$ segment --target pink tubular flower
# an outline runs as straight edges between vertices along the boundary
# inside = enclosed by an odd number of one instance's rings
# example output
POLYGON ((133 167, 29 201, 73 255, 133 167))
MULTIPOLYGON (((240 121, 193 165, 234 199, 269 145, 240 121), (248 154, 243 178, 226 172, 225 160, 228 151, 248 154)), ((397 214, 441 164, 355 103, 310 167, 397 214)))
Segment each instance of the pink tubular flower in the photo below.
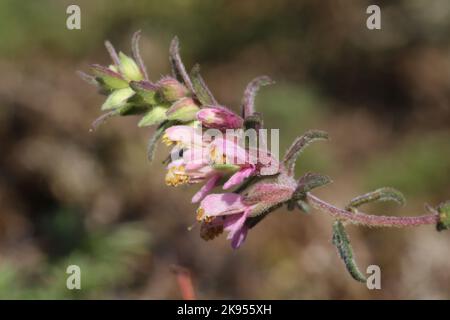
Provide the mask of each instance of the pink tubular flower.
POLYGON ((236 141, 219 138, 211 142, 210 151, 210 156, 211 162, 215 165, 221 165, 225 164, 230 166, 234 166, 237 171, 224 183, 223 188, 226 189, 239 185, 247 178, 254 175, 261 174, 260 169, 268 164, 276 163, 278 169, 278 163, 275 159, 271 158, 271 162, 267 162, 266 158, 271 156, 264 155, 264 162, 261 162, 260 156, 262 156, 257 150, 254 152, 250 152, 241 147, 236 141))
POLYGON ((234 193, 227 193, 223 194, 212 194, 205 197, 197 211, 197 220, 202 222, 201 233, 201 237, 206 240, 212 239, 224 231, 225 229, 228 233, 227 239, 231 239, 232 247, 236 249, 242 244, 246 237, 248 229, 245 225, 245 221, 250 214, 254 206, 245 204, 242 200, 242 196, 234 193))
POLYGON ((246 238, 248 229, 245 223, 248 218, 262 213, 274 205, 281 203, 290 199, 295 189, 295 181, 288 180, 285 184, 273 183, 258 183, 242 194, 233 193, 213 194, 206 196, 201 202, 197 212, 197 220, 202 223, 200 234, 204 240, 210 240, 221 234, 224 230, 228 232, 227 239, 231 239, 231 244, 234 249, 240 247, 246 238))
POLYGON ((243 123, 243 119, 228 109, 224 107, 218 106, 212 106, 201 109, 197 114, 197 118, 202 124, 204 126, 208 128, 223 129, 237 129, 242 127, 243 123))
POLYGON ((194 203, 203 199, 218 183, 222 176, 222 172, 211 167, 208 162, 207 156, 208 150, 208 146, 204 141, 200 130, 189 126, 174 126, 167 129, 162 139, 169 146, 175 145, 172 154, 178 155, 182 154, 182 157, 175 159, 168 165, 168 169, 165 180, 166 184, 172 186, 176 186, 184 184, 193 184, 200 183, 207 180, 206 184, 193 196, 192 201, 194 203))

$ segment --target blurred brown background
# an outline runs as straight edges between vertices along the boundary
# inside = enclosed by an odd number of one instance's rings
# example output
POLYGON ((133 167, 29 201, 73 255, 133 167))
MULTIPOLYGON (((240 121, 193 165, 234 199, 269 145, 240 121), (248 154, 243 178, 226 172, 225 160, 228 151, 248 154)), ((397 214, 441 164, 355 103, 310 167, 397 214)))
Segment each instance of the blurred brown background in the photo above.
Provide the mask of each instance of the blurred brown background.
POLYGON ((309 215, 280 209, 253 230, 242 248, 234 252, 224 237, 208 243, 200 239, 197 229, 186 231, 194 221, 196 207, 189 200, 196 188, 172 188, 164 185, 164 166, 160 163, 168 149, 160 145, 157 160, 150 165, 146 159, 146 143, 153 129, 137 129, 135 118, 114 119, 94 133, 89 133, 90 122, 98 116, 104 98, 75 75, 77 69, 87 70, 88 63, 110 63, 102 42, 109 38, 117 49, 129 53, 132 32, 142 29, 141 51, 153 81, 169 72, 168 45, 174 34, 180 37, 182 56, 188 68, 199 61, 205 79, 220 102, 237 110, 245 84, 257 75, 269 74, 278 84, 261 89, 256 106, 264 114, 266 127, 280 128, 283 151, 303 131, 314 128, 329 131, 332 142, 314 145, 303 154, 297 167, 298 174, 314 170, 332 176, 335 182, 317 193, 340 206, 353 197, 383 185, 402 189, 409 203, 401 209, 389 204, 367 206, 367 212, 397 215, 422 213, 424 201, 434 205, 450 197, 450 4, 447 0, 361 1, 207 1, 185 0, 147 1, 27 1, 0 0, 0 298, 181 298, 171 267, 174 263, 190 269, 198 298, 303 299, 399 299, 450 298, 450 233, 437 233, 432 226, 403 230, 383 230, 349 227, 359 265, 379 264, 382 272, 382 290, 371 291, 350 278, 331 243, 331 218, 317 211, 309 215), (82 271, 82 291, 70 291, 65 288, 67 265, 78 264, 82 271), (383 30, 371 31, 366 28, 366 7, 371 4, 381 5, 383 30), (80 5, 82 30, 66 30, 67 6, 74 3, 80 5))

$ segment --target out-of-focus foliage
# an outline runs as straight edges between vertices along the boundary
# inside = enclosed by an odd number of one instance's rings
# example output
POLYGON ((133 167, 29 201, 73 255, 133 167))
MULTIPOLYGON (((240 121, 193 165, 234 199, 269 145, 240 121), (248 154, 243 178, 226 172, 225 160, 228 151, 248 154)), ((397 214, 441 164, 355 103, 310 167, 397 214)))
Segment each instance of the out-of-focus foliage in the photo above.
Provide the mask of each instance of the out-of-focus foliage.
POLYGON ((190 268, 198 298, 450 298, 448 242, 450 234, 425 227, 404 232, 348 229, 361 266, 378 263, 383 273, 383 290, 371 291, 351 280, 339 261, 329 235, 329 218, 319 213, 304 215, 281 210, 256 227, 246 245, 234 253, 224 241, 205 242, 186 229, 195 221, 195 206, 190 204, 191 190, 163 186, 162 158, 150 165, 146 159, 146 143, 153 129, 136 128, 137 119, 113 119, 94 134, 88 132, 91 121, 97 117, 103 98, 74 74, 77 69, 87 70, 89 63, 107 64, 109 59, 102 42, 108 38, 120 50, 130 54, 130 37, 135 30, 142 29, 142 54, 153 79, 169 71, 168 46, 173 35, 180 37, 181 53, 188 68, 200 62, 203 76, 219 102, 238 110, 245 84, 257 75, 269 74, 278 84, 262 88, 256 99, 256 108, 264 114, 266 128, 280 128, 281 154, 294 138, 310 128, 329 131, 331 141, 308 148, 297 165, 298 174, 314 170, 332 176, 334 183, 317 191, 327 199, 343 206, 354 196, 388 184, 401 190, 408 200, 407 206, 369 205, 366 210, 389 214, 421 214, 424 200, 435 206, 450 195, 450 3, 446 0, 381 1, 382 31, 369 31, 365 26, 369 1, 255 1, 204 1, 196 0, 140 1, 7 1, 0 1, 0 298, 180 298, 180 294, 170 267, 174 263, 190 268), (70 291, 65 286, 67 265, 78 264, 82 271, 81 291, 70 291), (66 6, 75 3, 81 7, 82 30, 66 30, 66 6))

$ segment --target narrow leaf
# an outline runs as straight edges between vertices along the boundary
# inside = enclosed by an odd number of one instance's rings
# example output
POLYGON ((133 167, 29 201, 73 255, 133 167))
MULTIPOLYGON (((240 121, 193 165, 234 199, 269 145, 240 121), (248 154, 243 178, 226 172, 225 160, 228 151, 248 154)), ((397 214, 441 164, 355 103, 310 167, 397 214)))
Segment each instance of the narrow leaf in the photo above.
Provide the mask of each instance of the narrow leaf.
POLYGON ((297 183, 297 187, 293 194, 292 198, 296 200, 300 200, 305 199, 306 193, 310 191, 315 188, 323 186, 332 182, 332 181, 328 176, 316 173, 307 173, 301 177, 297 183))
POLYGON ((347 210, 351 210, 360 206, 367 203, 378 201, 392 201, 396 202, 401 205, 404 205, 406 201, 402 193, 395 189, 387 187, 384 187, 357 197, 351 200, 349 204, 344 208, 347 210))
POLYGON ((120 60, 118 55, 114 47, 111 43, 110 41, 105 41, 105 46, 112 60, 116 66, 120 66, 120 60))
POLYGON ((255 113, 255 109, 254 104, 256 94, 260 87, 267 85, 275 83, 270 77, 266 76, 261 76, 252 80, 247 86, 244 93, 242 104, 242 114, 244 118, 251 116, 255 113))
POLYGON ((192 69, 190 74, 193 85, 194 92, 199 102, 203 105, 218 105, 218 103, 209 89, 203 79, 200 73, 200 67, 197 63, 192 69))
POLYGON ((139 43, 139 42, 141 35, 141 31, 139 30, 133 34, 132 41, 132 51, 134 59, 138 65, 142 74, 144 75, 144 79, 148 81, 148 74, 144 63, 142 58, 140 54, 139 43))
POLYGON ((179 42, 178 37, 175 36, 172 41, 170 47, 170 57, 169 57, 172 68, 172 71, 175 78, 181 82, 183 82, 191 92, 195 92, 194 91, 193 85, 187 73, 179 53, 179 42))
POLYGON ((148 143, 147 150, 147 156, 149 161, 152 162, 154 158, 154 156, 156 149, 157 143, 163 135, 166 129, 170 126, 170 122, 166 121, 159 125, 158 127, 150 139, 148 143))
POLYGON ((91 132, 95 131, 103 124, 109 119, 114 116, 115 116, 119 115, 119 111, 116 109, 114 110, 112 110, 102 115, 96 119, 92 122, 90 130, 91 132))
POLYGON ((76 73, 81 79, 90 84, 98 86, 99 84, 95 77, 86 73, 82 71, 77 71, 76 73))
POLYGON ((338 250, 339 254, 341 258, 344 262, 347 269, 351 276, 356 280, 360 282, 366 282, 366 278, 360 271, 355 261, 354 257, 353 250, 350 244, 349 238, 341 221, 334 221, 333 228, 333 232, 332 241, 338 250))
POLYGON ((290 147, 286 153, 283 162, 287 170, 288 175, 293 175, 296 161, 298 157, 305 148, 313 142, 320 140, 328 140, 328 135, 325 131, 315 130, 310 130, 305 133, 301 136, 296 139, 290 147))

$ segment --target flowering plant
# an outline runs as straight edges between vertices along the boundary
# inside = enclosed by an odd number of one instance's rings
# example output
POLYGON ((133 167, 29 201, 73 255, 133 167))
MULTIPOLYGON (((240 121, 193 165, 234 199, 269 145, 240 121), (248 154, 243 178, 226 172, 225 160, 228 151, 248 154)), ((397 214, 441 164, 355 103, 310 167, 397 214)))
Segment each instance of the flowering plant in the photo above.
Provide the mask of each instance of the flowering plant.
POLYGON ((343 209, 330 204, 310 192, 331 182, 329 177, 315 173, 308 173, 297 179, 293 174, 298 155, 312 142, 329 139, 325 131, 311 130, 296 139, 279 162, 275 154, 266 151, 260 133, 264 129, 261 115, 255 111, 254 100, 259 87, 274 83, 268 76, 257 77, 247 85, 242 101, 242 110, 240 115, 219 104, 201 77, 197 64, 188 75, 180 57, 178 39, 174 38, 170 46, 170 59, 172 74, 153 82, 149 78, 138 48, 140 32, 136 32, 132 39, 132 57, 117 52, 109 42, 105 43, 113 63, 109 66, 91 65, 92 75, 79 72, 84 79, 96 85, 107 97, 101 108, 105 113, 92 123, 93 130, 112 116, 141 115, 138 127, 156 126, 155 132, 148 144, 148 157, 152 160, 157 142, 161 141, 173 149, 166 161, 167 165, 166 184, 172 186, 187 184, 204 184, 192 198, 192 202, 198 203, 197 220, 200 225, 200 236, 206 240, 211 240, 225 231, 232 247, 236 249, 243 244, 249 231, 259 223, 270 213, 284 205, 290 210, 298 209, 307 212, 311 207, 331 215, 335 220, 333 227, 333 242, 352 277, 359 281, 365 281, 365 277, 358 269, 344 226, 349 223, 373 227, 403 227, 436 224, 438 231, 450 228, 450 201, 443 203, 436 207, 426 206, 427 215, 401 217, 370 215, 359 211, 358 207, 369 202, 392 200, 404 205, 405 200, 400 192, 392 188, 381 188, 355 198, 343 209), (256 142, 252 145, 227 134, 230 130, 255 131, 256 142), (226 190, 234 188, 231 192, 209 194, 215 186, 226 190))

